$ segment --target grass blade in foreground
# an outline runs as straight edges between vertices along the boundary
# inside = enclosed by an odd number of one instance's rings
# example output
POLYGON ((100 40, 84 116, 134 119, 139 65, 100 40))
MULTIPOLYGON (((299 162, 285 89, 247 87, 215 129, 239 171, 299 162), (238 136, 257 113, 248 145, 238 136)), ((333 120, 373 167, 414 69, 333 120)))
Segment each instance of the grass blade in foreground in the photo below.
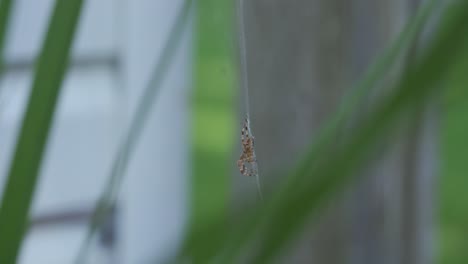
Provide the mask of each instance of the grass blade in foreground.
POLYGON ((468 181, 466 170, 466 165, 468 154, 468 140, 465 139, 468 134, 468 77, 467 73, 468 65, 468 48, 463 55, 464 59, 451 74, 448 80, 448 86, 443 96, 444 106, 442 107, 441 124, 441 176, 438 181, 437 192, 439 193, 438 212, 437 217, 435 221, 439 223, 440 227, 438 234, 440 249, 440 253, 436 263, 464 263, 468 258, 468 251, 466 250, 466 229, 468 221, 468 204, 464 198, 466 195, 466 188, 468 181))
POLYGON ((68 58, 83 0, 57 0, 55 7, 39 59, 27 108, 23 121, 9 173, 0 209, 0 263, 10 264, 15 263, 28 221, 28 214, 35 188, 45 146, 47 142, 48 134, 61 85, 67 66, 68 58))
MULTIPOLYGON (((190 211, 187 236, 187 240, 191 240, 195 230, 204 225, 212 219, 222 218, 227 220, 228 210, 229 176, 232 171, 232 161, 233 141, 235 134, 235 87, 233 52, 233 44, 232 35, 233 1, 227 0, 205 0, 200 2, 197 6, 196 27, 194 76, 195 84, 191 100, 191 121, 192 125, 191 146, 191 184, 189 205, 190 211)), ((208 237, 203 237, 203 243, 197 244, 205 246, 214 241, 213 236, 221 232, 214 232, 208 237)), ((196 263, 202 261, 205 257, 197 254, 198 251, 191 251, 191 260, 196 263)))
POLYGON ((129 160, 136 146, 136 144, 143 130, 145 124, 158 93, 159 89, 176 52, 188 20, 191 8, 192 0, 186 0, 182 5, 174 24, 169 33, 169 37, 161 52, 161 57, 158 59, 150 80, 138 103, 136 111, 134 115, 123 139, 120 143, 120 145, 104 190, 100 197, 92 218, 89 224, 85 238, 81 245, 74 263, 85 263, 93 236, 98 229, 103 223, 118 195, 129 160))
POLYGON ((14 3, 14 1, 12 0, 1 0, 0 3, 0 75, 3 71, 5 54, 5 46, 10 24, 10 19, 14 3))
MULTIPOLYGON (((330 143, 336 138, 344 121, 352 115, 362 102, 362 99, 377 85, 378 81, 384 79, 387 73, 394 65, 400 55, 404 54, 407 48, 413 44, 417 39, 433 10, 438 6, 440 6, 440 2, 435 0, 431 0, 419 9, 415 17, 405 28, 393 45, 385 52, 383 56, 372 65, 365 76, 356 86, 349 95, 345 96, 343 101, 336 112, 323 127, 318 134, 318 138, 310 148, 305 160, 300 164, 303 170, 307 170, 316 163, 316 160, 330 147, 330 143)), ((302 184, 299 178, 295 178, 291 177, 287 185, 289 189, 285 188, 285 191, 291 191, 302 184)))
MULTIPOLYGON (((3 73, 3 72, 5 61, 5 45, 6 43, 9 30, 9 26, 11 22, 11 15, 13 8, 14 4, 14 0, 1 0, 0 3, 0 77, 3 73)), ((3 102, 2 95, 1 97, 1 92, 2 88, 0 88, 0 107, 2 106, 3 102)), ((1 112, 1 107, 0 110, 1 112)))

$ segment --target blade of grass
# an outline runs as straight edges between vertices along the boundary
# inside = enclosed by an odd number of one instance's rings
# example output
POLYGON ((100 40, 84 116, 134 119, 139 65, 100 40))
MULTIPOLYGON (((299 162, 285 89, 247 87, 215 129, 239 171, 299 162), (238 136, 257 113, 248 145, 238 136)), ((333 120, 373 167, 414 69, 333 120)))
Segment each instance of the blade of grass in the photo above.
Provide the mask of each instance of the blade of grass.
MULTIPOLYGON (((440 1, 431 0, 419 9, 414 19, 406 26, 393 45, 385 52, 381 58, 371 65, 368 72, 365 76, 356 86, 344 99, 337 111, 320 130, 316 139, 305 156, 308 157, 300 163, 301 170, 306 170, 310 169, 311 165, 315 164, 325 150, 329 148, 330 143, 336 138, 346 119, 352 115, 359 106, 365 96, 369 94, 372 89, 377 85, 378 81, 384 79, 387 73, 395 64, 399 55, 403 54, 406 50, 406 48, 411 46, 417 40, 420 33, 435 8, 440 5, 440 1)), ((286 192, 296 188, 296 185, 301 185, 301 178, 289 177, 290 181, 287 184, 289 189, 285 189, 286 192)), ((299 174, 305 175, 303 172, 299 174)))
POLYGON ((104 222, 109 212, 116 200, 128 165, 129 159, 135 149, 138 140, 142 133, 152 107, 156 99, 162 83, 172 62, 187 24, 192 3, 192 0, 186 0, 183 4, 169 33, 169 37, 162 50, 150 79, 137 105, 137 109, 123 138, 119 146, 116 157, 114 161, 104 190, 99 199, 92 218, 88 226, 87 232, 78 253, 74 263, 85 263, 88 255, 91 242, 96 232, 104 222))
POLYGON ((304 177, 303 186, 287 196, 280 197, 279 202, 272 205, 270 210, 263 219, 263 223, 259 223, 258 227, 264 224, 264 234, 258 256, 253 263, 267 263, 274 258, 303 224, 311 213, 316 213, 322 202, 352 179, 353 173, 379 140, 394 127, 395 123, 406 113, 413 113, 414 109, 424 102, 460 58, 459 56, 468 46, 468 39, 464 33, 468 20, 468 1, 460 1, 457 7, 448 9, 443 25, 438 32, 429 50, 425 53, 420 62, 414 65, 404 73, 402 80, 391 97, 382 103, 364 123, 359 127, 354 135, 344 147, 322 165, 312 172, 319 174, 319 178, 310 177, 310 171, 308 179, 304 177))
POLYGON ((12 19, 10 19, 14 4, 14 0, 4 0, 0 1, 0 75, 3 71, 5 55, 5 46, 7 38, 10 21, 12 19))
POLYGON ((45 146, 48 138, 48 134, 61 85, 67 66, 70 50, 83 0, 68 0, 66 1, 57 1, 54 10, 38 62, 30 96, 10 169, 0 208, 0 263, 15 263, 28 221, 28 214, 36 185, 45 146))
POLYGON ((234 109, 233 68, 229 33, 232 15, 231 10, 232 1, 207 0, 200 3, 197 9, 197 32, 194 72, 195 76, 195 85, 192 98, 192 116, 191 161, 192 167, 190 205, 190 227, 191 231, 207 220, 220 215, 227 216, 228 172, 230 168, 232 149, 234 109))
MULTIPOLYGON (((0 76, 2 76, 5 62, 5 48, 9 31, 9 26, 11 22, 11 15, 13 8, 14 4, 14 0, 3 0, 1 1, 0 2, 0 76)), ((0 88, 0 107, 2 106, 3 102, 2 95, 1 97, 1 92, 2 88, 0 88)), ((1 107, 0 110, 1 112, 1 107)))
MULTIPOLYGON (((372 64, 362 81, 358 82, 355 88, 351 90, 350 94, 346 96, 336 112, 320 130, 316 139, 310 147, 303 160, 295 170, 294 176, 288 177, 288 181, 283 189, 284 194, 293 192, 297 187, 302 185, 302 177, 307 177, 310 169, 317 164, 317 160, 322 158, 322 154, 328 151, 330 145, 338 134, 343 123, 354 111, 359 105, 362 100, 376 85, 379 80, 383 79, 387 72, 395 63, 399 55, 405 53, 405 48, 417 39, 418 34, 426 23, 432 12, 437 7, 439 2, 432 0, 420 8, 415 16, 400 34, 396 40, 390 47, 376 62, 372 64)), ((250 230, 256 220, 252 220, 249 224, 244 225, 250 229, 246 232, 237 232, 237 242, 232 242, 233 247, 229 249, 226 256, 228 259, 239 252, 241 246, 254 234, 253 230, 250 230)), ((192 243, 187 241, 183 251, 189 251, 190 247, 195 246, 201 251, 206 250, 210 252, 200 253, 205 256, 211 256, 220 252, 219 248, 223 245, 222 240, 226 238, 228 234, 224 234, 224 236, 220 235, 223 239, 219 239, 220 243, 206 243, 217 245, 218 247, 203 247, 203 243, 194 238, 192 243)))
MULTIPOLYGON (((229 172, 232 168, 232 152, 234 135, 235 103, 235 82, 233 57, 232 34, 234 28, 232 24, 234 2, 223 0, 204 0, 197 4, 195 57, 194 74, 195 85, 192 97, 192 105, 191 168, 190 215, 186 236, 191 242, 196 235, 196 231, 212 219, 227 219, 228 212, 229 172)), ((205 242, 217 242, 218 234, 221 234, 226 222, 222 222, 205 242)), ((189 259, 195 263, 205 263, 205 256, 197 254, 197 250, 191 250, 189 259)), ((174 263, 182 263, 181 260, 174 263)))
POLYGON ((467 90, 468 78, 467 72, 468 66, 468 48, 463 55, 463 59, 457 67, 448 78, 448 86, 443 95, 442 100, 444 104, 440 118, 441 130, 440 142, 441 149, 440 158, 441 177, 439 177, 436 191, 439 195, 437 214, 435 221, 439 223, 439 229, 437 236, 439 238, 440 250, 436 263, 463 263, 468 257, 468 251, 466 251, 466 229, 468 221, 468 205, 465 198, 468 181, 466 170, 466 163, 468 155, 468 141, 465 139, 468 134, 468 88, 467 90))

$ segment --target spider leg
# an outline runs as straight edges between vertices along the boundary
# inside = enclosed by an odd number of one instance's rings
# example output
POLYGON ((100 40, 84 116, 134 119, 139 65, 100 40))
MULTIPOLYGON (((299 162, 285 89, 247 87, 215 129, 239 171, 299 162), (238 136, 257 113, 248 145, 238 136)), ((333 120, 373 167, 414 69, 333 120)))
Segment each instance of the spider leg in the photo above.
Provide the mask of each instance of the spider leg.
POLYGON ((253 169, 247 169, 247 167, 244 175, 247 176, 252 176, 257 175, 257 172, 253 169))
POLYGON ((237 162, 237 165, 239 169, 241 174, 244 174, 246 167, 243 160, 239 159, 237 162))
POLYGON ((242 153, 240 156, 238 162, 237 160, 237 165, 241 174, 246 175, 245 173, 246 173, 247 168, 245 164, 246 160, 245 153, 242 153))
POLYGON ((250 158, 248 159, 247 159, 245 163, 244 163, 245 171, 244 175, 247 176, 252 176, 257 175, 257 172, 254 165, 256 165, 254 160, 250 158), (251 167, 247 167, 245 164, 249 164, 250 166, 251 167))
POLYGON ((246 164, 248 164, 252 165, 251 159, 243 153, 240 157, 238 161, 237 160, 237 165, 241 174, 245 176, 251 176, 256 175, 256 171, 253 169, 247 167, 246 164))

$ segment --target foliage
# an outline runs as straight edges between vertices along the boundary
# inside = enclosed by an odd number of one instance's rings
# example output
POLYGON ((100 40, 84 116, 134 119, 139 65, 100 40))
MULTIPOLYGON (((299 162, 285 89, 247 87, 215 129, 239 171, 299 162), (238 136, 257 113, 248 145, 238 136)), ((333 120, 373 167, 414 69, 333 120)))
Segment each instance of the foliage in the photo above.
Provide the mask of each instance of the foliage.
POLYGON ((21 242, 27 227, 29 210, 38 178, 40 166, 47 141, 48 134, 61 85, 66 69, 71 46, 82 5, 82 0, 71 0, 67 1, 57 1, 37 65, 31 93, 19 136, 13 160, 9 172, 7 183, 4 191, 0 209, 0 263, 15 263, 21 242))

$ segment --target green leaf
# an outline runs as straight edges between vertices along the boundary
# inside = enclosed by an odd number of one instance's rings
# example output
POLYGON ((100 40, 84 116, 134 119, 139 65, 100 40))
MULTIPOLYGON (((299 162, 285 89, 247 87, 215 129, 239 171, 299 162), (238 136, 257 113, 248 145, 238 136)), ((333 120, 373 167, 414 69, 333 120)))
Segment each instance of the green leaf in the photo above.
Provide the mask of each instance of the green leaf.
MULTIPOLYGON (((330 144, 338 135, 342 128, 346 119, 350 118, 369 93, 377 86, 379 81, 384 79, 388 71, 395 65, 398 58, 406 52, 407 48, 417 41, 419 35, 430 16, 437 6, 440 6, 440 1, 432 0, 420 8, 413 20, 411 20, 390 48, 374 63, 369 68, 369 70, 364 77, 349 94, 345 96, 342 103, 336 112, 322 128, 319 132, 317 138, 305 156, 305 158, 299 165, 297 170, 298 174, 307 175, 300 170, 308 170, 312 165, 316 164, 321 155, 330 148, 330 144)), ((293 191, 298 185, 302 185, 300 177, 290 177, 290 181, 287 184, 286 192, 293 191)))
POLYGON ((188 258, 195 263, 204 263, 211 257, 204 253, 222 243, 226 233, 228 201, 229 176, 232 170, 232 157, 233 141, 235 137, 235 109, 234 105, 235 93, 235 87, 232 37, 230 37, 233 32, 232 21, 233 2, 228 0, 207 0, 200 1, 197 7, 195 65, 195 87, 192 98, 193 119, 192 146, 192 180, 190 202, 191 215, 187 235, 182 249, 179 253, 179 259, 170 263, 182 263, 188 258), (206 236, 207 231, 210 235, 206 236))
POLYGON ((13 8, 14 3, 13 0, 4 0, 0 1, 0 73, 4 72, 3 71, 4 63, 5 49, 8 32, 10 21, 11 23, 10 18, 13 8))
POLYGON ((465 199, 468 182, 466 167, 468 152, 468 140, 466 140, 468 133, 468 76, 467 72, 468 66, 468 49, 465 49, 465 53, 460 56, 460 62, 448 78, 447 87, 443 94, 444 104, 441 108, 441 118, 440 127, 441 131, 440 158, 441 176, 438 180, 437 189, 436 193, 439 195, 438 212, 436 220, 439 224, 440 234, 435 236, 440 238, 438 244, 441 244, 439 260, 437 263, 447 264, 450 263, 464 263, 468 258, 468 251, 465 249, 468 241, 467 233, 468 213, 468 204, 465 199))
MULTIPOLYGON (((232 159, 233 141, 235 137, 234 76, 234 66, 232 54, 232 41, 229 37, 233 33, 231 24, 232 12, 232 1, 224 0, 199 1, 197 18, 195 62, 195 86, 192 99, 193 121, 192 144, 192 174, 190 202, 191 213, 186 248, 201 247, 210 247, 215 244, 221 239, 228 211, 228 201, 229 176, 232 169, 232 159), (217 229, 208 236, 198 237, 198 229, 202 228, 213 219, 223 219, 209 227, 217 229), (193 245, 190 241, 195 241, 193 245)), ((202 250, 189 250, 185 253, 195 262, 203 262, 207 257, 202 250)))
POLYGON ((68 0, 66 1, 57 1, 54 10, 38 62, 30 96, 10 169, 0 208, 0 263, 15 263, 28 222, 28 214, 38 178, 39 171, 56 103, 66 68, 73 39, 83 0, 68 0))

